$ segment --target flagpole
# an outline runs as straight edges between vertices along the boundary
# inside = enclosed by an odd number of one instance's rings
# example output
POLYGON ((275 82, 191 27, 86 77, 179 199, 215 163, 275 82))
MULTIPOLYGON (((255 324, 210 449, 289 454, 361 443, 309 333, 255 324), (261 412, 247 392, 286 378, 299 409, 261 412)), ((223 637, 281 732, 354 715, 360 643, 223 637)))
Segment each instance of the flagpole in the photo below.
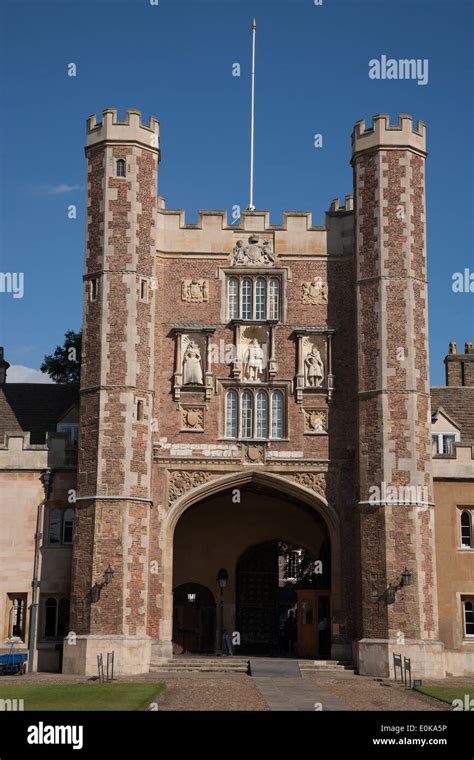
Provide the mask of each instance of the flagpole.
POLYGON ((251 133, 250 156, 250 200, 248 209, 250 211, 256 210, 253 202, 254 168, 254 111, 255 89, 255 62, 256 40, 256 21, 254 17, 252 25, 252 61, 251 84, 251 133))

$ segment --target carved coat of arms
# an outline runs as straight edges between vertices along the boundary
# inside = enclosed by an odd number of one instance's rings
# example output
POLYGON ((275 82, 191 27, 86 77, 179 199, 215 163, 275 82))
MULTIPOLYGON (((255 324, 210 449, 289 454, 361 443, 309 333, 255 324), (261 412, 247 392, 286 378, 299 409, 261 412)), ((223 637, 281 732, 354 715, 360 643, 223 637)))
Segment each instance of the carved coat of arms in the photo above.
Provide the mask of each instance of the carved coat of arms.
POLYGON ((238 240, 233 251, 233 266, 266 266, 275 264, 275 256, 273 252, 272 254, 270 241, 265 239, 260 241, 256 235, 251 235, 248 239, 248 244, 242 240, 238 240))
POLYGON ((182 280, 182 289, 181 296, 183 301, 191 303, 196 303, 207 302, 209 298, 208 285, 208 281, 203 279, 199 280, 192 279, 182 280))

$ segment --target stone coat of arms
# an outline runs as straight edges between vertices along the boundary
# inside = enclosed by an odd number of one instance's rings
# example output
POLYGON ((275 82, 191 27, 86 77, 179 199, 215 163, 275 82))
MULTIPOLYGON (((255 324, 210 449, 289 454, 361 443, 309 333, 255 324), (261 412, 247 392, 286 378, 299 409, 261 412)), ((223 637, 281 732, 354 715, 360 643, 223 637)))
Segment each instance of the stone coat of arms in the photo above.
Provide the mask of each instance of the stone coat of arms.
POLYGON ((238 240, 233 251, 233 266, 271 266, 275 264, 275 256, 271 249, 271 245, 270 241, 265 239, 260 241, 256 235, 251 235, 248 239, 247 245, 243 240, 238 240))

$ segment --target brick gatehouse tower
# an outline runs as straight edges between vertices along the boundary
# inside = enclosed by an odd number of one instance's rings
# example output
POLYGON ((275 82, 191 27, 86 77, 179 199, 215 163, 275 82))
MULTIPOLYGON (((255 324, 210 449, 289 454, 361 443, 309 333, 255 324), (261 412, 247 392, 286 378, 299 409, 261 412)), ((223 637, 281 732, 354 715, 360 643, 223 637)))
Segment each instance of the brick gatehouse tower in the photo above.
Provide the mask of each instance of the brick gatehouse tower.
POLYGON ((120 673, 138 673, 175 653, 220 651, 223 628, 230 634, 235 653, 270 655, 279 651, 279 631, 290 613, 297 619, 299 656, 328 656, 356 662, 361 673, 386 676, 394 650, 408 655, 418 675, 444 676, 443 644, 438 640, 438 624, 431 461, 430 398, 427 337, 426 238, 424 180, 425 126, 404 115, 392 126, 387 115, 375 116, 371 128, 358 121, 352 136, 353 195, 333 201, 322 226, 314 225, 310 212, 286 211, 280 224, 271 224, 268 211, 243 211, 238 224, 229 224, 224 210, 200 211, 197 224, 187 224, 183 210, 167 209, 156 188, 160 153, 158 120, 144 124, 138 111, 128 111, 124 122, 107 109, 100 124, 91 116, 87 126, 87 214, 78 478, 72 576, 70 630, 76 634, 74 646, 64 646, 64 672, 94 673, 97 653, 114 650, 120 673))

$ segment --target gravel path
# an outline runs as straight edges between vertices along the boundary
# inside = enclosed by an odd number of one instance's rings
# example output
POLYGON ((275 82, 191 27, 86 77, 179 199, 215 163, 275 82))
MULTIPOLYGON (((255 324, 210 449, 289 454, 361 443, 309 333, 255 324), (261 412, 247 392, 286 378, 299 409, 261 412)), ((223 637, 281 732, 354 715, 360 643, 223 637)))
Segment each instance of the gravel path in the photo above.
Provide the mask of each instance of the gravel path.
POLYGON ((178 677, 158 674, 158 681, 166 683, 166 690, 162 692, 158 700, 159 711, 224 711, 228 710, 247 711, 264 711, 270 709, 258 689, 254 680, 245 674, 201 674, 185 675, 178 677))
POLYGON ((431 698, 397 684, 387 679, 380 680, 370 677, 358 676, 351 674, 320 674, 308 676, 303 680, 312 682, 317 686, 331 693, 354 709, 366 711, 374 710, 415 711, 451 711, 451 707, 431 698))

